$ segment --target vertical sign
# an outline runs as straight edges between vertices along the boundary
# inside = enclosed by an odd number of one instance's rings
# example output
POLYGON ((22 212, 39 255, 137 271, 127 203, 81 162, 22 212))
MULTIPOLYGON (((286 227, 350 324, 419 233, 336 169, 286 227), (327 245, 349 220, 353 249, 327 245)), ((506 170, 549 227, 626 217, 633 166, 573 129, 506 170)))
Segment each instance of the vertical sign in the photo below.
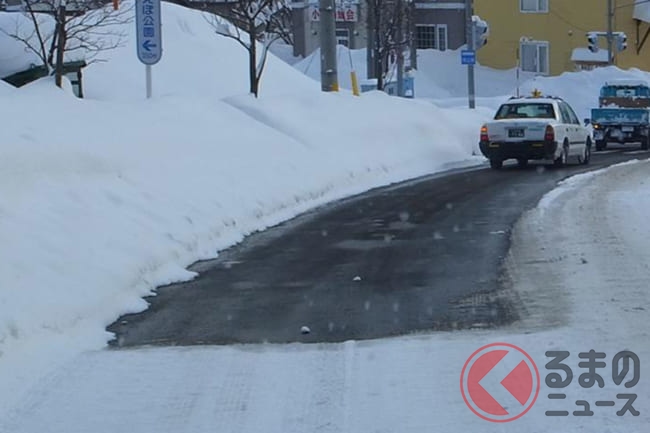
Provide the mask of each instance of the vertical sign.
POLYGON ((137 44, 137 52, 138 58, 144 65, 151 65, 155 64, 161 59, 162 53, 161 14, 161 7, 160 0, 136 0, 136 22, 137 44))

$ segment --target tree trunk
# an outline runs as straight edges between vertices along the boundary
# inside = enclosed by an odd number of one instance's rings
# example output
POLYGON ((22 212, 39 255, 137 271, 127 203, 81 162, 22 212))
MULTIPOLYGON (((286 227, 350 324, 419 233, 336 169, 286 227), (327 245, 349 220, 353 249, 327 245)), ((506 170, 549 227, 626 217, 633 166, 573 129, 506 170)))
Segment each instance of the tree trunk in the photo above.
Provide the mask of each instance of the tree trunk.
POLYGON ((384 86, 384 80, 383 82, 384 74, 384 54, 377 50, 376 55, 376 66, 375 66, 377 81, 377 90, 383 90, 384 86))
POLYGON ((55 82, 58 87, 62 87, 62 79, 64 70, 63 66, 64 62, 64 56, 66 40, 66 17, 65 13, 66 7, 63 1, 59 7, 58 16, 58 40, 56 56, 55 82))
POLYGON ((249 57, 249 71, 250 93, 254 94, 257 99, 258 96, 259 79, 257 75, 257 55, 256 34, 256 30, 253 23, 249 23, 249 57))

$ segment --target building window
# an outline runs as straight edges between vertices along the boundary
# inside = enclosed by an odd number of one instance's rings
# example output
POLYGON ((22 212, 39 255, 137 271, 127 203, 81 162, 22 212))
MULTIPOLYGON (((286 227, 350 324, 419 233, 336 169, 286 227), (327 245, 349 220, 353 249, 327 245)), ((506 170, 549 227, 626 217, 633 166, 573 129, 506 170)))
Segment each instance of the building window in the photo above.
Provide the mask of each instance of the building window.
POLYGON ((448 46, 447 24, 436 25, 430 24, 423 24, 421 25, 416 25, 416 47, 419 49, 433 49, 446 50, 448 46))
POLYGON ((520 63, 522 71, 535 73, 545 75, 549 75, 549 43, 544 41, 532 41, 528 42, 522 42, 520 45, 520 63))
POLYGON ((350 47, 350 33, 349 29, 337 28, 336 31, 336 37, 337 43, 338 45, 342 45, 346 47, 350 47))
POLYGON ((436 26, 437 32, 437 45, 439 50, 443 51, 447 49, 447 25, 438 25, 436 26))
POLYGON ((529 13, 548 13, 548 0, 520 0, 520 12, 529 13))

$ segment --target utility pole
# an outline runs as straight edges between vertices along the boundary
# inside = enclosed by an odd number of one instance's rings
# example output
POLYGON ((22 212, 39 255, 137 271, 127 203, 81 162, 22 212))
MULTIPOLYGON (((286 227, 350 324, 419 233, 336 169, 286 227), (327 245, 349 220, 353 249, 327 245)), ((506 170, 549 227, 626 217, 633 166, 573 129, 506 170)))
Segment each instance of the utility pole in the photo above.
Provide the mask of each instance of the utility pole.
MULTIPOLYGON (((473 0, 465 0, 465 9, 466 19, 465 23, 466 31, 466 39, 467 49, 475 52, 475 45, 473 28, 474 28, 472 19, 473 13, 473 0)), ((467 65, 468 79, 468 91, 469 109, 475 109, 475 86, 474 65, 472 64, 467 65)))
POLYGON ((415 38, 416 29, 415 24, 415 1, 410 0, 408 7, 408 23, 407 27, 409 35, 409 48, 410 52, 409 57, 409 65, 411 69, 416 70, 417 68, 417 46, 415 38))
POLYGON ((58 87, 62 87, 62 79, 64 68, 64 54, 66 42, 66 0, 60 0, 58 9, 56 22, 57 46, 55 72, 55 83, 58 87))
POLYGON ((375 32, 376 28, 375 17, 375 0, 367 0, 367 40, 367 78, 369 79, 376 78, 376 72, 375 48, 377 36, 375 32))
POLYGON ((404 69, 404 37, 403 33, 404 17, 404 13, 403 0, 397 0, 397 4, 396 6, 398 15, 397 20, 397 29, 396 33, 397 45, 397 96, 402 97, 404 96, 404 75, 403 77, 404 69))
POLYGON ((322 91, 329 92, 339 90, 338 86, 336 48, 336 41, 335 0, 319 0, 320 18, 320 38, 321 60, 321 83, 322 91))
POLYGON ((614 56, 613 55, 613 27, 614 11, 613 0, 607 0, 607 38, 608 60, 608 65, 612 65, 614 56))

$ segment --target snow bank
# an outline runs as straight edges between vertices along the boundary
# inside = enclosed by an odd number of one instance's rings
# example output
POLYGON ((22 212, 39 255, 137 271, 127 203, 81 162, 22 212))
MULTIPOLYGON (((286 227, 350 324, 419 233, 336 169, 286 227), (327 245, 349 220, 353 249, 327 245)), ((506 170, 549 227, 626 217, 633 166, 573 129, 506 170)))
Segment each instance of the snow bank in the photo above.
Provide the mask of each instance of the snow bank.
POLYGON ((7 119, 0 140, 0 241, 5 247, 0 254, 0 415, 48 366, 80 351, 103 347, 109 337, 104 328, 123 313, 142 310, 148 305, 141 299, 157 286, 195 276, 184 269, 194 261, 215 256, 218 251, 242 240, 247 234, 278 223, 319 204, 385 184, 437 171, 454 162, 480 163, 483 159, 471 155, 483 114, 444 110, 428 104, 392 98, 378 92, 358 98, 345 93, 323 95, 317 83, 271 55, 263 80, 260 100, 248 96, 246 53, 236 42, 217 36, 199 12, 163 2, 164 59, 153 67, 154 99, 144 100, 144 67, 136 60, 132 22, 123 29, 130 35, 124 47, 103 54, 109 62, 90 65, 84 72, 85 100, 53 86, 49 78, 13 91, 3 91, 0 117, 7 119))
MULTIPOLYGON (((623 70, 616 67, 604 67, 592 71, 570 72, 552 77, 536 76, 532 73, 520 72, 520 95, 528 95, 535 89, 539 89, 545 94, 560 96, 570 103, 581 118, 589 118, 591 108, 597 107, 600 87, 607 81, 618 79, 641 80, 650 81, 650 73, 636 69, 623 70)), ((444 108, 459 108, 467 106, 467 66, 460 64, 460 50, 418 50, 418 70, 415 74, 415 88, 416 98, 431 100, 436 106, 444 108)), ((475 66, 476 104, 491 116, 495 109, 509 97, 516 94, 517 82, 516 69, 506 70, 497 70, 479 65, 475 66)), ((347 89, 351 88, 349 73, 353 67, 361 80, 366 77, 366 49, 349 50, 345 47, 338 46, 338 65, 340 85, 347 89), (352 67, 348 58, 352 57, 352 67)), ((318 80, 320 76, 320 53, 316 51, 306 58, 295 63, 294 68, 314 79, 318 80)))
MULTIPOLYGON (((178 96, 185 98, 219 99, 226 96, 248 92, 248 54, 236 41, 218 36, 201 12, 189 10, 174 4, 164 4, 163 14, 163 55, 161 61, 152 68, 154 94, 159 97, 178 96)), ((86 74, 87 98, 115 100, 141 100, 145 93, 145 68, 136 57, 135 25, 130 24, 125 27, 127 38, 124 48, 103 53, 102 57, 109 61, 90 65, 86 74)), ((266 96, 275 95, 311 93, 320 89, 319 84, 292 69, 289 65, 270 54, 261 83, 261 94, 266 96)))
MULTIPOLYGON (((431 50, 418 50, 417 55, 418 70, 415 75, 416 98, 447 99, 467 95, 467 67, 460 62, 460 50, 449 50, 443 51, 431 50)), ((516 86, 516 73, 515 69, 505 71, 492 69, 477 64, 475 68, 476 80, 476 94, 480 97, 491 97, 514 94, 516 86)), ((337 48, 337 64, 340 86, 346 89, 351 89, 350 72, 353 68, 360 79, 365 79, 367 75, 366 49, 351 50, 339 44, 337 48)), ((295 62, 293 66, 304 74, 316 80, 320 80, 320 49, 303 59, 295 62)), ((532 78, 533 74, 521 73, 521 81, 532 78)))
POLYGON ((608 81, 621 79, 650 81, 650 73, 636 69, 623 70, 617 67, 609 67, 597 68, 591 71, 571 72, 565 73, 555 77, 537 77, 526 82, 522 87, 522 93, 529 94, 536 88, 540 90, 545 94, 560 96, 572 105, 581 119, 589 117, 591 108, 598 107, 598 100, 600 88, 608 81))

